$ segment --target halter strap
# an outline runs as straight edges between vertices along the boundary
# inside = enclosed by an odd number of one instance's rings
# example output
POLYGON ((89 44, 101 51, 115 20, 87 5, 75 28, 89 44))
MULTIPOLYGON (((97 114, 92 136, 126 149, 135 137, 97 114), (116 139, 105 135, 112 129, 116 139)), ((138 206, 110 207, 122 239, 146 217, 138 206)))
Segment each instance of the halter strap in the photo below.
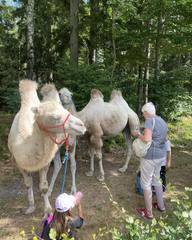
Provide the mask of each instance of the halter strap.
POLYGON ((68 140, 69 134, 66 134, 65 125, 69 118, 71 114, 72 113, 69 113, 66 118, 62 124, 56 125, 45 126, 37 121, 37 124, 40 130, 44 131, 50 138, 55 144, 59 145, 65 143, 66 143, 66 151, 68 148, 68 140), (63 128, 64 137, 61 141, 57 141, 56 136, 55 138, 49 130, 50 129, 54 129, 56 128, 63 128))

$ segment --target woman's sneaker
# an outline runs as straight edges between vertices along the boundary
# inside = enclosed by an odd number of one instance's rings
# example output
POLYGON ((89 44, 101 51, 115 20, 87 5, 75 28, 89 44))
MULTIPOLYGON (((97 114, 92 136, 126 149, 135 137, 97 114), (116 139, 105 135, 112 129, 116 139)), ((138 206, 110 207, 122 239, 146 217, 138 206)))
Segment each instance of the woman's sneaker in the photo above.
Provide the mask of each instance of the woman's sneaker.
POLYGON ((152 205, 154 208, 161 212, 165 212, 165 209, 160 209, 157 203, 158 202, 154 202, 152 205))
POLYGON ((142 217, 145 219, 151 220, 152 218, 153 220, 153 216, 150 216, 148 213, 147 209, 145 208, 136 208, 137 213, 142 217))

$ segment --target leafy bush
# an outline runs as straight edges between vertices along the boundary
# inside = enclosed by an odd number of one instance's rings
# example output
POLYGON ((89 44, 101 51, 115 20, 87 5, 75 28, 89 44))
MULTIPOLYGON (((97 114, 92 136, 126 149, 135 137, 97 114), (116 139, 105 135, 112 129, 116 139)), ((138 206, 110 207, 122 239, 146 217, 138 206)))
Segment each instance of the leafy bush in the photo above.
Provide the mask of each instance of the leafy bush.
POLYGON ((126 142, 125 138, 123 134, 120 134, 115 137, 111 138, 106 138, 104 141, 104 150, 108 152, 112 151, 113 150, 118 148, 118 147, 122 148, 126 148, 126 142))
POLYGON ((192 117, 183 117, 180 121, 174 122, 172 122, 168 124, 169 130, 169 136, 171 140, 172 143, 178 146, 186 147, 187 148, 191 148, 192 146, 192 117))
POLYGON ((175 120, 179 120, 182 116, 192 115, 192 91, 191 93, 192 85, 192 66, 185 66, 173 71, 171 71, 161 75, 160 79, 156 82, 152 81, 150 84, 150 95, 151 99, 157 107, 158 112, 166 118, 172 121, 175 120))
POLYGON ((118 204, 111 199, 115 207, 116 207, 121 218, 121 224, 117 227, 109 228, 111 227, 105 227, 99 230, 98 234, 93 234, 93 240, 109 239, 116 240, 141 240, 145 239, 150 240, 173 240, 177 239, 184 240, 182 239, 190 240, 192 237, 192 201, 191 203, 192 195, 192 188, 188 188, 186 187, 183 195, 181 199, 174 199, 171 201, 173 206, 174 211, 173 212, 173 216, 174 220, 170 221, 168 217, 157 219, 153 219, 151 223, 145 223, 136 218, 129 215, 125 210, 120 208, 118 204))
POLYGON ((91 89, 96 88, 100 90, 103 93, 104 97, 108 99, 110 95, 112 88, 111 84, 110 83, 110 75, 108 71, 101 65, 93 64, 94 65, 89 65, 83 64, 81 65, 77 68, 72 65, 67 63, 65 59, 62 59, 58 65, 57 64, 57 69, 55 74, 56 82, 58 89, 65 87, 66 87, 71 91, 72 91, 74 95, 73 94, 75 104, 78 110, 82 109, 88 102, 90 99, 90 93, 91 89))
POLYGON ((18 86, 14 88, 10 87, 12 88, 7 87, 7 89, 3 88, 0 88, 0 96, 2 106, 2 110, 9 112, 15 113, 19 110, 20 106, 20 98, 18 90, 18 86))

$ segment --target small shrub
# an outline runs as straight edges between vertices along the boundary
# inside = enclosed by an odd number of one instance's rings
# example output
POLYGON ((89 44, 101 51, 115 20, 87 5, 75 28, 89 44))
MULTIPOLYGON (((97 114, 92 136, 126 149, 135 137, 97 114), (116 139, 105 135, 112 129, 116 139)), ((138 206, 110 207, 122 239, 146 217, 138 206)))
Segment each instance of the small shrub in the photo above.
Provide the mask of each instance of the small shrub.
POLYGON ((112 200, 114 207, 118 208, 118 212, 121 218, 119 226, 110 228, 111 227, 100 229, 97 234, 93 234, 93 240, 109 239, 116 240, 141 240, 145 239, 150 240, 173 240, 177 239, 184 240, 182 239, 188 240, 192 240, 192 201, 191 203, 192 195, 192 188, 185 188, 185 192, 180 200, 176 198, 171 201, 173 205, 173 210, 174 208, 173 215, 174 221, 169 221, 169 218, 166 217, 158 219, 153 219, 151 223, 145 223, 136 218, 129 215, 124 209, 120 208, 118 204, 112 200))

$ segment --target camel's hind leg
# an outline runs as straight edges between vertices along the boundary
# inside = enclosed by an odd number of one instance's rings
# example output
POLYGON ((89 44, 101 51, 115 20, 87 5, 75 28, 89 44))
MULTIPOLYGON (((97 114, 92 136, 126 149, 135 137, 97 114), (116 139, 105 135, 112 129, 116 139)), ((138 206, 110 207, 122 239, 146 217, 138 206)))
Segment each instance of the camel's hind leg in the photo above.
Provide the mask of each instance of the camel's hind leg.
POLYGON ((94 172, 94 161, 95 149, 92 147, 89 148, 90 162, 90 171, 86 172, 86 176, 93 176, 94 172))
POLYGON ((124 167, 119 168, 120 173, 121 172, 125 172, 127 170, 129 162, 131 158, 132 154, 132 143, 130 131, 129 132, 128 128, 126 128, 123 133, 124 133, 127 145, 127 155, 126 160, 123 166, 124 167))
POLYGON ((102 150, 100 149, 96 151, 96 155, 99 160, 99 164, 100 172, 99 176, 96 178, 100 181, 104 181, 105 177, 104 179, 104 171, 102 161, 102 150))
POLYGON ((33 186, 33 182, 31 174, 19 168, 19 169, 22 174, 24 178, 24 184, 26 185, 28 193, 28 198, 29 206, 25 212, 25 214, 30 214, 34 212, 35 208, 34 201, 33 186))

